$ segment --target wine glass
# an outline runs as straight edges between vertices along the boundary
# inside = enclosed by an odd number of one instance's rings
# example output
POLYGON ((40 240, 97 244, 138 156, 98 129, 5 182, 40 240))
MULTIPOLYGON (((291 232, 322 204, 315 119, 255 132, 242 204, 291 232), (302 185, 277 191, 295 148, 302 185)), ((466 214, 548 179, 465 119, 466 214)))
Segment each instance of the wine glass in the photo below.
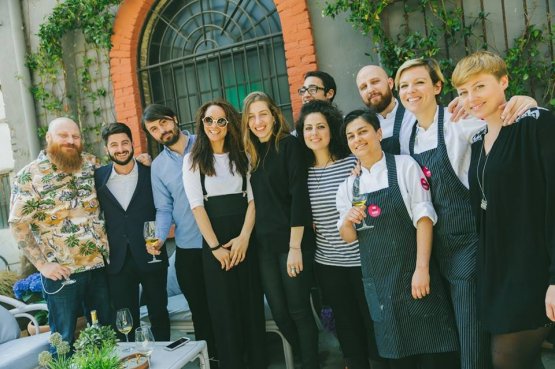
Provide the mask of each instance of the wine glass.
POLYGON ((152 333, 149 327, 143 326, 135 329, 135 347, 138 352, 146 356, 149 363, 149 367, 151 367, 150 361, 150 357, 154 349, 155 341, 152 333))
MULTIPOLYGON (((148 221, 144 223, 144 230, 143 234, 146 242, 148 248, 149 245, 155 245, 158 241, 158 239, 155 234, 156 229, 156 225, 155 221, 148 221)), ((154 263, 161 262, 161 260, 157 259, 155 255, 152 255, 153 259, 147 263, 154 263)))
MULTIPOLYGON (((128 308, 124 308, 117 311, 116 320, 116 326, 119 332, 125 335, 127 343, 129 344, 128 335, 131 331, 133 327, 133 321, 132 316, 128 308)), ((132 348, 128 347, 121 351, 128 352, 132 348)))
MULTIPOLYGON (((353 195, 352 204, 355 207, 360 207, 365 208, 367 199, 366 194, 358 194, 357 196, 353 195)), ((361 224, 356 224, 355 226, 357 230, 358 231, 367 229, 372 228, 366 224, 365 219, 363 219, 361 224)))

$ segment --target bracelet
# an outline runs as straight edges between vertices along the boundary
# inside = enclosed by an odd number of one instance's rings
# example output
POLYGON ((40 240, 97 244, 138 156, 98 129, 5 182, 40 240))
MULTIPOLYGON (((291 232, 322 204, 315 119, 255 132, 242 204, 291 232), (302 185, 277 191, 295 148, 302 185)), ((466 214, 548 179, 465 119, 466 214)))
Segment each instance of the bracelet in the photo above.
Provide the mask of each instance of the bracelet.
POLYGON ((301 250, 301 249, 300 245, 299 247, 291 247, 290 245, 289 249, 300 250, 301 250))
POLYGON ((217 246, 213 247, 209 247, 211 251, 214 251, 222 247, 222 244, 218 244, 217 246))

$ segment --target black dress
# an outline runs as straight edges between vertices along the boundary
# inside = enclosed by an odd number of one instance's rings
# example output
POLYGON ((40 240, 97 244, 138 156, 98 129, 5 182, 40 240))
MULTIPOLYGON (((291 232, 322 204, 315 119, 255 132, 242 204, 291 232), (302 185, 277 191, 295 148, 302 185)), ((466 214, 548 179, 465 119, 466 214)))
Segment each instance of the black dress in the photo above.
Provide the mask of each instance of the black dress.
POLYGON ((532 108, 517 123, 501 129, 498 137, 487 156, 483 150, 483 133, 476 136, 472 149, 472 158, 469 174, 473 206, 480 235, 480 243, 478 259, 478 295, 479 315, 487 330, 494 334, 500 334, 538 328, 549 322, 545 310, 545 296, 548 286, 555 283, 555 264, 552 259, 555 248, 555 118, 551 112, 540 108, 532 108), (486 211, 481 207, 482 199, 487 200, 486 211))

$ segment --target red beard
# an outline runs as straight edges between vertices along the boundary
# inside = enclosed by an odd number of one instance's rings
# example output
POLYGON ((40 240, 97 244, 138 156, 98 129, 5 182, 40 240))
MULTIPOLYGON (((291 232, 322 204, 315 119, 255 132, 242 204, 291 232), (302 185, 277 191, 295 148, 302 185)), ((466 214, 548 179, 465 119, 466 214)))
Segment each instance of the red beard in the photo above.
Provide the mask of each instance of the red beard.
POLYGON ((57 167, 61 172, 72 173, 77 172, 81 167, 82 163, 82 159, 81 155, 82 151, 82 145, 77 146, 73 144, 66 144, 62 145, 55 143, 51 143, 53 144, 49 144, 46 150, 51 160, 57 167), (67 150, 67 148, 73 148, 73 150, 67 150))

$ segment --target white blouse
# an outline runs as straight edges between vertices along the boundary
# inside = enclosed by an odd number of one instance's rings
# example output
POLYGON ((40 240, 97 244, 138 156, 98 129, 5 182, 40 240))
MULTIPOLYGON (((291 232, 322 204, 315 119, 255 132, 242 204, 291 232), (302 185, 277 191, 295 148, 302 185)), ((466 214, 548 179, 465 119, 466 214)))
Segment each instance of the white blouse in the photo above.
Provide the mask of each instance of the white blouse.
MULTIPOLYGON (((241 193, 243 184, 242 177, 239 173, 235 172, 231 175, 229 167, 229 153, 214 154, 215 161, 214 165, 216 176, 205 176, 205 186, 208 197, 238 193, 241 193)), ((194 170, 191 169, 191 153, 185 155, 183 162, 183 183, 187 197, 189 201, 191 209, 204 205, 204 200, 200 176, 200 172, 198 167, 194 170)), ((250 173, 246 175, 247 184, 247 197, 249 202, 253 199, 252 190, 250 183, 250 173)))

